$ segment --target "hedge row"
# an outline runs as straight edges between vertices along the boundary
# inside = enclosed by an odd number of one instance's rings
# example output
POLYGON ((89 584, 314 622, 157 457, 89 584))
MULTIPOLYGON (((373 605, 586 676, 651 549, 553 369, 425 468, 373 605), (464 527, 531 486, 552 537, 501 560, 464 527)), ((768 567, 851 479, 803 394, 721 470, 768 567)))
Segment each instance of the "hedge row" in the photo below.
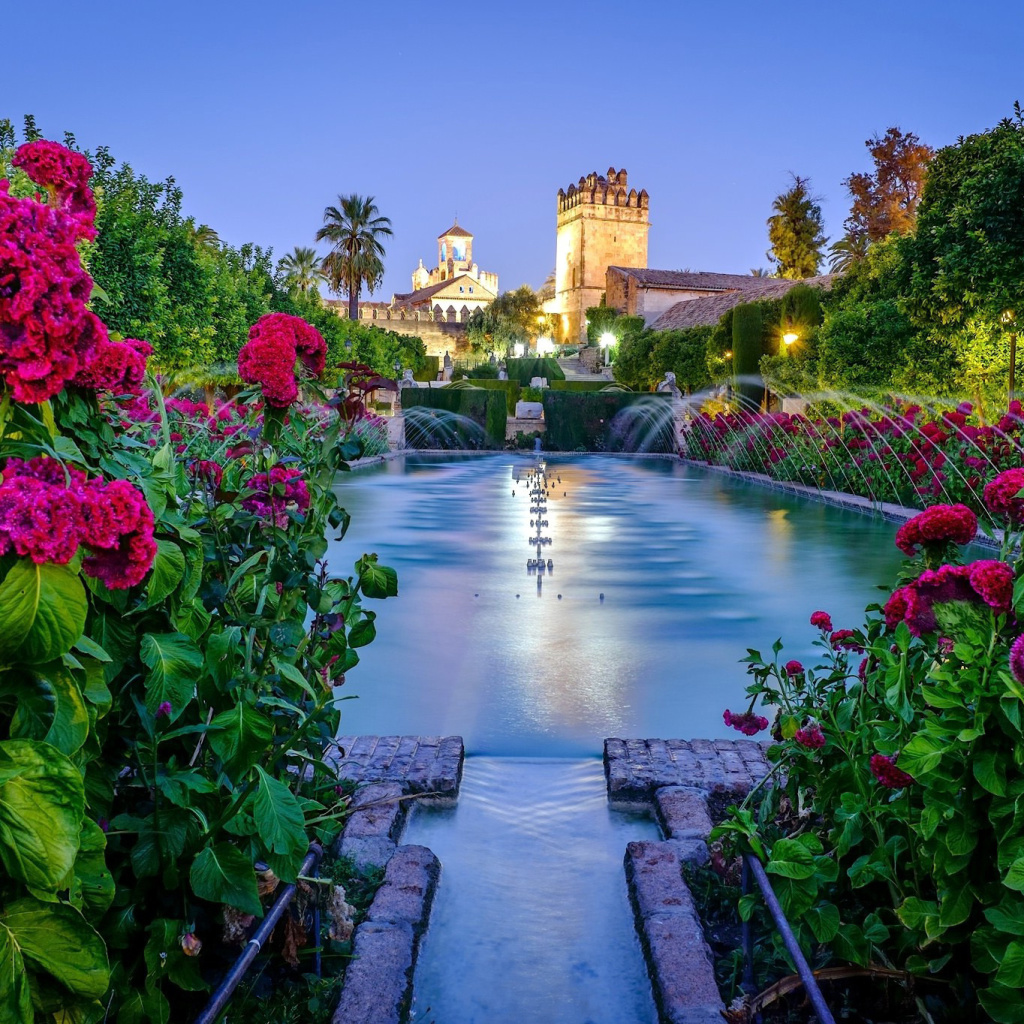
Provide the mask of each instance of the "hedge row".
POLYGON ((611 382, 604 378, 597 378, 593 380, 549 380, 549 387, 553 390, 579 392, 588 392, 599 391, 608 386, 611 382))
POLYGON ((473 387, 491 390, 504 390, 506 394, 506 401, 509 415, 514 415, 516 402, 520 400, 522 386, 518 380, 502 380, 486 378, 472 378, 467 381, 473 387))
POLYGON ((565 374, 556 359, 548 357, 538 358, 530 358, 510 359, 506 360, 506 368, 509 379, 518 380, 521 385, 528 386, 534 377, 546 378, 549 382, 565 380, 565 374))
POLYGON ((506 393, 502 390, 489 390, 475 387, 461 389, 431 388, 403 389, 401 396, 407 445, 419 449, 463 449, 500 448, 504 447, 507 416, 506 393), (460 419, 449 417, 443 413, 455 413, 460 419))
POLYGON ((560 451, 674 452, 677 448, 675 436, 673 405, 668 394, 640 394, 624 392, 578 392, 547 389, 542 396, 546 427, 544 446, 546 450, 560 451))

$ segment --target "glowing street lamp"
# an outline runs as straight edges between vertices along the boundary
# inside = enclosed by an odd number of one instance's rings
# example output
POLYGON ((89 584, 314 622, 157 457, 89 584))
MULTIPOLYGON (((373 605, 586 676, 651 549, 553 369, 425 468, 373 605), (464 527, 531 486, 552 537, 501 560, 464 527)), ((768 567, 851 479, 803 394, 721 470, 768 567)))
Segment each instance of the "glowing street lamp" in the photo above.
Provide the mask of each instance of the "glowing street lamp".
POLYGON ((799 335, 795 332, 789 331, 783 334, 783 340, 786 345, 789 346, 796 342, 799 338, 799 335))
POLYGON ((513 345, 513 353, 515 358, 522 358, 525 352, 525 348, 524 344, 520 342, 513 345))
POLYGON ((553 340, 548 337, 538 337, 536 344, 537 355, 543 355, 554 352, 555 346, 553 340))

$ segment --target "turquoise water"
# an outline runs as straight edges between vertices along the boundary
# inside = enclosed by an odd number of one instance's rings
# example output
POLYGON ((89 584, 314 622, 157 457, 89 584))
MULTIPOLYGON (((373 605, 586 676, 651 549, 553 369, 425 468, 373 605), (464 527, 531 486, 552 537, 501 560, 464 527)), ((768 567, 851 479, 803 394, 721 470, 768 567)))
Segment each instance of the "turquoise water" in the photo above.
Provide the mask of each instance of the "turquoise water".
POLYGON ((446 810, 415 809, 403 840, 430 846, 443 862, 442 880, 415 977, 415 1020, 428 1024, 654 1024, 657 1019, 628 904, 621 860, 628 840, 659 837, 653 820, 607 807, 600 757, 604 737, 736 737, 722 722, 722 710, 744 706, 746 647, 768 651, 776 637, 786 637, 785 658, 812 659, 811 611, 828 609, 837 628, 856 625, 899 563, 892 524, 729 479, 670 460, 569 456, 546 459, 548 494, 543 558, 554 563, 539 585, 525 563, 534 556, 527 474, 539 465, 536 456, 498 455, 457 458, 406 457, 347 476, 339 488, 354 525, 330 555, 337 570, 368 549, 399 571, 400 598, 371 604, 378 611, 377 636, 345 686, 360 699, 345 704, 345 733, 462 734, 468 754, 459 804, 446 810))

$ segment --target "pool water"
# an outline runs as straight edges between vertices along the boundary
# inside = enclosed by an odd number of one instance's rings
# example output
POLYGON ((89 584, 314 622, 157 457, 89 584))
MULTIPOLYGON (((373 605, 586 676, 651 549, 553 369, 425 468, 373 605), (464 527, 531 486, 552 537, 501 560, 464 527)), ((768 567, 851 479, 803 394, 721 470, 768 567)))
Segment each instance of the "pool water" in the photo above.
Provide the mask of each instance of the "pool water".
POLYGON ((440 1024, 651 1024, 656 1018, 627 903, 622 861, 626 841, 657 836, 655 823, 607 808, 600 759, 604 737, 737 737, 721 720, 724 708, 745 709, 746 675, 740 661, 749 646, 767 653, 779 636, 788 643, 781 660, 814 661, 816 633, 807 621, 817 608, 829 611, 837 628, 858 625, 900 563, 891 523, 742 482, 672 460, 499 454, 487 456, 408 456, 344 476, 338 491, 354 522, 344 541, 331 545, 332 568, 343 571, 366 549, 399 571, 399 599, 373 603, 378 634, 345 686, 360 698, 343 705, 348 734, 460 734, 468 751, 462 793, 456 809, 414 813, 404 840, 430 846, 443 862, 442 882, 415 979, 415 1019, 440 1024), (542 577, 526 570, 533 548, 528 474, 543 464, 548 485, 542 557, 554 564, 542 577))

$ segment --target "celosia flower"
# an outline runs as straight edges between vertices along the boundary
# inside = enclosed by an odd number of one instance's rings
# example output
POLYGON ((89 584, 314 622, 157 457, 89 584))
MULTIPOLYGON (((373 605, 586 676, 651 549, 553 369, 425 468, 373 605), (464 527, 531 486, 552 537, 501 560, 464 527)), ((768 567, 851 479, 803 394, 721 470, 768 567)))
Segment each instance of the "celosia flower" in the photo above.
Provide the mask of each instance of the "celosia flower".
POLYGON ((734 714, 727 709, 723 715, 724 723, 748 736, 752 736, 768 727, 768 720, 749 711, 741 714, 734 714))
POLYGON ((311 375, 316 376, 323 372, 326 359, 326 343, 318 331, 301 318, 282 313, 272 313, 262 316, 250 330, 248 343, 239 351, 238 364, 239 374, 243 381, 260 384, 266 404, 278 408, 286 408, 298 398, 297 365, 303 366, 311 375))
POLYGON ((886 626, 890 631, 894 630, 900 622, 905 620, 908 608, 909 600, 913 592, 910 587, 901 587, 893 592, 883 608, 886 626))
POLYGON ((913 783, 914 779, 905 772, 896 767, 897 754, 891 757, 880 754, 874 754, 870 760, 870 770, 879 784, 886 788, 893 789, 903 788, 913 783))
POLYGON ((784 669, 787 676, 792 677, 798 676, 804 674, 804 667, 798 660, 791 660, 785 664, 784 669))
POLYGON ((1013 598, 1014 576, 1011 566, 999 560, 978 560, 967 566, 970 585, 983 601, 998 613, 1007 613, 1011 607, 1013 598))
POLYGON ((118 394, 136 394, 145 376, 147 358, 154 350, 149 343, 136 339, 126 339, 121 342, 113 342, 103 337, 93 349, 85 367, 78 372, 72 381, 75 385, 92 389, 109 391, 118 394))
POLYGON ((794 736, 795 741, 800 745, 809 749, 819 749, 825 745, 826 739, 818 723, 811 723, 797 731, 794 736))
POLYGON ((973 540, 977 530, 977 517, 969 508, 961 504, 953 505, 934 505, 906 522, 897 530, 895 545, 908 556, 916 555, 920 546, 941 546, 949 543, 966 544, 973 540))
POLYGON ((815 611, 810 618, 810 624, 826 632, 831 632, 833 628, 833 624, 830 616, 827 612, 821 611, 815 611))
POLYGON ((1019 683, 1024 683, 1024 633, 1015 640, 1010 649, 1009 662, 1012 675, 1019 683))
POLYGON ((12 165, 23 170, 33 182, 46 189, 52 206, 73 218, 79 226, 79 237, 93 239, 96 235, 94 224, 96 205, 89 183, 93 169, 85 155, 72 151, 58 143, 46 140, 36 140, 20 146, 12 160, 12 165))
POLYGON ((1020 526, 1024 521, 1024 498, 1019 498, 1018 494, 1024 489, 1024 468, 1013 468, 1002 472, 986 485, 983 493, 986 506, 994 516, 1006 521, 1010 526, 1020 526))
POLYGON ((158 705, 154 718, 159 719, 162 717, 169 717, 172 713, 172 704, 168 701, 163 701, 158 705))
POLYGON ((273 467, 268 473, 254 475, 246 484, 246 489, 255 492, 242 500, 242 507, 260 518, 271 520, 277 528, 287 528, 289 509, 301 513, 309 508, 310 496, 301 472, 278 465, 273 467))
POLYGON ((193 476, 196 480, 212 486, 214 489, 220 486, 223 476, 223 469, 218 463, 208 460, 198 460, 191 465, 190 469, 193 476))
POLYGON ((856 637, 855 631, 848 629, 841 629, 832 633, 830 637, 830 643, 834 650, 844 649, 859 653, 863 653, 864 648, 852 638, 856 637))

